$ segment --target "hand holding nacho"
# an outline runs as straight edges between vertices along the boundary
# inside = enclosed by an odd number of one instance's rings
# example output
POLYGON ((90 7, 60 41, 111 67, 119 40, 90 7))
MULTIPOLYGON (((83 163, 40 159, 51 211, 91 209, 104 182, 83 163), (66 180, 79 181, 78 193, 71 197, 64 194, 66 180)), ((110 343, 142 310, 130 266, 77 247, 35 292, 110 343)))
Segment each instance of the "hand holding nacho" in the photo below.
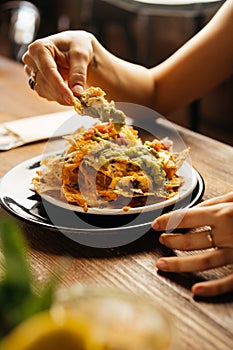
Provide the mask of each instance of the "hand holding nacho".
POLYGON ((82 114, 88 112, 90 107, 99 120, 94 126, 88 129, 80 128, 70 135, 65 137, 67 143, 63 153, 52 155, 42 160, 40 169, 32 181, 36 192, 43 196, 48 194, 55 198, 82 207, 86 213, 90 207, 120 209, 127 211, 131 208, 141 207, 169 199, 177 195, 178 190, 182 183, 182 178, 176 173, 189 153, 188 148, 179 154, 172 152, 171 141, 166 139, 160 140, 156 139, 149 141, 142 142, 136 129, 125 124, 124 113, 115 109, 113 101, 109 103, 104 97, 104 92, 99 88, 90 87, 80 98, 75 101, 75 109, 82 114), (117 119, 120 114, 121 119, 117 119))
POLYGON ((116 109, 114 101, 108 102, 105 98, 105 92, 101 88, 97 87, 90 87, 79 96, 79 98, 74 98, 74 107, 77 112, 81 115, 87 114, 92 117, 97 118, 103 122, 109 122, 114 125, 116 131, 120 131, 121 127, 125 124, 126 116, 123 111, 116 109))

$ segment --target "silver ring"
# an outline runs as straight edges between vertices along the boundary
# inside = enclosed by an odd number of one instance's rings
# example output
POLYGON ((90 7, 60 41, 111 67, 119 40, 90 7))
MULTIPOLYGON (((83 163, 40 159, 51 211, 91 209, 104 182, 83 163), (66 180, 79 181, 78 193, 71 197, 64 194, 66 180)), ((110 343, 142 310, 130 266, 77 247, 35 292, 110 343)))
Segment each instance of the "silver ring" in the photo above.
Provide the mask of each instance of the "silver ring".
POLYGON ((207 238, 210 244, 211 244, 211 248, 216 248, 216 246, 214 242, 213 236, 211 232, 211 229, 209 229, 207 234, 207 238))
POLYGON ((37 85, 38 85, 36 81, 36 79, 37 71, 32 70, 30 75, 29 78, 28 83, 31 89, 34 90, 37 85))

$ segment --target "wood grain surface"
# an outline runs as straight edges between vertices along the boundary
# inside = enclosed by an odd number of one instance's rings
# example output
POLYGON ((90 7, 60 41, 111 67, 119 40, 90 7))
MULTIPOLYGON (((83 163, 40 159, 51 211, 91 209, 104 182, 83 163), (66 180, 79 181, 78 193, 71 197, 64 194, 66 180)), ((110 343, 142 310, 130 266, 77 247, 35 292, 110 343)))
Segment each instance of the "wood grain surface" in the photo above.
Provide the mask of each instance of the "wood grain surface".
MULTIPOLYGON (((112 287, 151 297, 157 303, 165 308, 172 315, 174 324, 177 331, 177 343, 175 348, 181 350, 189 349, 196 350, 233 350, 233 293, 228 294, 213 298, 193 298, 190 289, 193 283, 199 280, 217 278, 233 271, 232 266, 228 266, 199 273, 174 274, 168 273, 159 273, 154 266, 159 256, 195 254, 186 252, 172 251, 161 246, 158 241, 158 234, 150 231, 136 241, 125 246, 109 249, 101 249, 88 247, 75 242, 64 236, 61 232, 47 229, 18 220, 29 243, 28 255, 33 273, 39 286, 50 274, 58 274, 60 288, 69 286, 76 282, 79 286, 112 287)), ((181 127, 176 126, 185 143, 191 147, 191 156, 194 167, 199 171, 205 182, 204 200, 233 190, 232 178, 233 174, 233 148, 209 138, 181 127)), ((27 78, 22 65, 1 57, 0 62, 0 122, 41 114, 65 110, 66 108, 38 97, 27 85, 27 78)), ((0 153, 0 176, 2 176, 14 166, 43 152, 45 142, 37 142, 8 151, 0 153)), ((0 207, 0 216, 10 215, 4 209, 0 207)), ((4 269, 0 258, 0 270, 4 269)))

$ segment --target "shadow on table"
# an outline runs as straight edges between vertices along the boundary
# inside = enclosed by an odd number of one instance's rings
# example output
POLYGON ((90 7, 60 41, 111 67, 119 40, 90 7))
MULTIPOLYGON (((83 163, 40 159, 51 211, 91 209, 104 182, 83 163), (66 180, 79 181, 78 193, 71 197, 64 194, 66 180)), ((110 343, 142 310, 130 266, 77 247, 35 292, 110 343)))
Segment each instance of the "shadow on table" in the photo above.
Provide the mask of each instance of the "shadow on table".
MULTIPOLYGON (((159 242, 159 234, 151 229, 144 235, 133 242, 130 243, 123 246, 111 248, 98 248, 86 246, 72 240, 63 235, 58 231, 46 229, 41 230, 40 226, 32 226, 26 223, 22 223, 23 229, 30 247, 36 250, 61 256, 69 256, 75 258, 102 258, 117 257, 149 251, 158 252, 161 257, 163 249, 162 245, 159 242)), ((165 248, 170 252, 166 255, 170 255, 174 254, 172 250, 165 248)))
MULTIPOLYGON (((186 289, 191 290, 192 287, 195 283, 207 281, 208 280, 201 276, 194 273, 177 273, 165 272, 158 270, 158 275, 159 275, 170 280, 183 287, 186 289)), ((199 296, 194 296, 194 300, 199 302, 212 303, 226 303, 233 302, 233 294, 229 292, 230 293, 226 293, 216 296, 205 297, 199 296)))
MULTIPOLYGON (((31 248, 40 251, 58 256, 78 259, 82 258, 99 259, 113 259, 145 252, 152 252, 155 260, 160 257, 165 256, 176 256, 175 252, 159 243, 159 236, 160 234, 151 229, 143 236, 135 241, 124 246, 113 248, 97 248, 85 246, 71 240, 58 232, 44 229, 35 226, 33 227, 27 223, 23 223, 23 228, 28 242, 31 248)), ((165 278, 190 291, 193 284, 207 280, 207 278, 194 273, 177 273, 165 272, 158 270, 158 275, 165 278)), ((227 293, 214 297, 194 297, 194 301, 209 303, 227 303, 233 301, 233 293, 227 293)))

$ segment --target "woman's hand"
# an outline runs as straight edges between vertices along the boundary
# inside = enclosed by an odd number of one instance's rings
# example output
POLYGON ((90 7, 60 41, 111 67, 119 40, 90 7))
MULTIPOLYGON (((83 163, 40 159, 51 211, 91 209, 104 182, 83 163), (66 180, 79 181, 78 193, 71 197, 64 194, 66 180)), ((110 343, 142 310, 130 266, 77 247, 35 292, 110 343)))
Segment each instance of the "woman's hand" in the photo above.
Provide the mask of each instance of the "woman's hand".
POLYGON ((67 31, 61 33, 37 40, 31 44, 23 57, 23 61, 25 64, 25 70, 29 77, 34 73, 35 84, 34 88, 39 95, 49 100, 54 100, 63 105, 73 105, 73 94, 79 96, 86 84, 88 67, 93 57, 93 46, 92 48, 93 35, 87 32, 81 31, 67 31))
MULTIPOLYGON (((156 219, 152 224, 153 228, 158 231, 182 228, 199 228, 198 232, 178 233, 163 233, 160 237, 160 242, 170 248, 189 251, 215 248, 193 256, 181 257, 159 258, 156 265, 160 270, 172 272, 186 272, 201 271, 233 263, 233 191, 231 193, 205 201, 193 208, 186 210, 180 210, 165 214, 156 219)), ((193 295, 208 296, 213 296, 224 293, 229 292, 233 290, 233 272, 230 275, 216 280, 197 283, 193 285, 192 289, 193 295)))

